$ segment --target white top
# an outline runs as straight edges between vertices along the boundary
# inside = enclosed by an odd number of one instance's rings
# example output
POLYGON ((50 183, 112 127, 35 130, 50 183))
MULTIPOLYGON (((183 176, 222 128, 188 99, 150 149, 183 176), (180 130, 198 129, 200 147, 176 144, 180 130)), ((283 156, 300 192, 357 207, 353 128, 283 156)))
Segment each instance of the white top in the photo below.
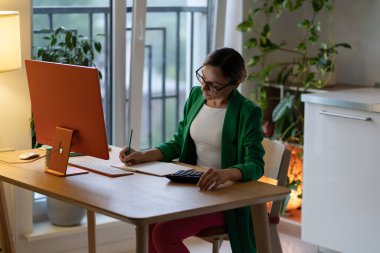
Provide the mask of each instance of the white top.
POLYGON ((221 168, 221 152, 222 132, 225 115, 227 108, 216 108, 210 107, 205 104, 194 119, 191 125, 190 130, 190 134, 195 143, 197 155, 197 164, 198 166, 214 168, 221 168))

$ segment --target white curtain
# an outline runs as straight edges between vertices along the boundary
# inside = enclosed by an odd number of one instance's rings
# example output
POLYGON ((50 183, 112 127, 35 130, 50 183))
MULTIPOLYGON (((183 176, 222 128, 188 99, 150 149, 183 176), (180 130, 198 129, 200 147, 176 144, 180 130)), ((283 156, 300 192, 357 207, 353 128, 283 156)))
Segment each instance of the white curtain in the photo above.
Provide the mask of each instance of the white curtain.
POLYGON ((226 5, 225 25, 224 42, 224 46, 233 48, 239 52, 242 53, 243 45, 242 36, 242 32, 239 31, 235 28, 239 25, 238 24, 242 22, 243 18, 243 0, 227 0, 226 5))

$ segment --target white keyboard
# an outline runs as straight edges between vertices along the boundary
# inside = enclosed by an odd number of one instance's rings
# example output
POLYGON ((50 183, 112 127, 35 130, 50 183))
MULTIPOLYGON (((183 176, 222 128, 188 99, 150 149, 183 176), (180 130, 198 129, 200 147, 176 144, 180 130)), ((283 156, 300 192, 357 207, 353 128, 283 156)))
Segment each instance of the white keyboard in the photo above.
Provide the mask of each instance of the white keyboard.
POLYGON ((110 177, 117 177, 129 175, 133 174, 133 172, 126 171, 118 168, 112 167, 109 165, 97 163, 86 161, 70 161, 69 164, 76 167, 96 173, 110 177))

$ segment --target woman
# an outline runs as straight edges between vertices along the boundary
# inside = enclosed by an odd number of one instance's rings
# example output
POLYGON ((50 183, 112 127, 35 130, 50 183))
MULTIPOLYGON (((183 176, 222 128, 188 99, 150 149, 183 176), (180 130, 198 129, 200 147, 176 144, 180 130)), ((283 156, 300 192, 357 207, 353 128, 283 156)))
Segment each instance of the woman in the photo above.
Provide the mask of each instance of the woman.
MULTIPOLYGON (((120 160, 128 165, 152 161, 170 161, 177 158, 182 162, 210 168, 201 177, 198 184, 201 191, 214 190, 221 184, 231 181, 241 181, 256 180, 262 176, 264 169, 261 123, 262 110, 252 102, 241 95, 237 90, 238 86, 245 81, 247 75, 243 58, 238 52, 230 48, 222 48, 214 51, 208 55, 203 65, 196 72, 196 76, 202 86, 192 88, 184 107, 184 117, 178 126, 177 132, 171 140, 147 151, 132 151, 128 156, 128 146, 120 152, 120 160)), ((208 227, 221 226, 226 226, 231 242, 232 251, 236 253, 244 252, 256 252, 250 211, 248 207, 155 224, 150 227, 149 252, 172 253, 189 252, 182 241, 208 227)))

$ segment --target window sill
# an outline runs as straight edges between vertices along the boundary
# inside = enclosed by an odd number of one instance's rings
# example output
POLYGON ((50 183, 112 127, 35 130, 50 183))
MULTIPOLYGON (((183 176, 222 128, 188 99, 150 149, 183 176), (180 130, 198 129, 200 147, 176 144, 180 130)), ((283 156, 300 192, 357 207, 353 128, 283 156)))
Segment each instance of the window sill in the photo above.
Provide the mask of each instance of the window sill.
MULTIPOLYGON (((51 238, 82 233, 87 233, 87 217, 85 216, 82 221, 80 225, 76 226, 66 227, 57 226, 53 225, 47 220, 38 221, 33 223, 33 232, 24 235, 28 242, 32 242, 51 238)), ((109 217, 104 215, 96 214, 96 228, 99 229, 110 228, 114 228, 121 227, 126 225, 126 223, 109 217)))

